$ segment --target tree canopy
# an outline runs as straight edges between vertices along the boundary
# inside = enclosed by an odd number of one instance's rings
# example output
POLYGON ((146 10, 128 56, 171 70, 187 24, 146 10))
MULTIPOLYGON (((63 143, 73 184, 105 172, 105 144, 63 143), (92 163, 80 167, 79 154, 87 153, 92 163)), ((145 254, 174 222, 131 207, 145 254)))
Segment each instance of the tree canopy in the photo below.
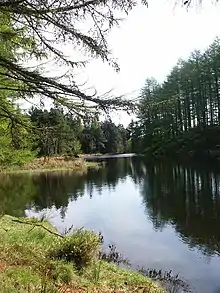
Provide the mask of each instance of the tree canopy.
POLYGON ((56 108, 51 108, 50 111, 46 110, 40 110, 36 108, 32 108, 29 114, 29 117, 35 128, 37 130, 34 137, 35 145, 38 149, 38 155, 43 156, 57 156, 61 155, 70 156, 77 155, 82 152, 87 154, 108 153, 122 153, 130 151, 129 138, 129 133, 121 124, 117 125, 110 120, 100 121, 99 120, 98 116, 82 121, 78 116, 70 114, 65 114, 62 108, 56 108))
MULTIPOLYGON (((126 14, 140 1, 126 0, 83 0, 79 1, 71 0, 47 0, 43 1, 39 0, 10 0, 0 2, 0 13, 1 17, 0 34, 0 38, 3 46, 9 42, 13 48, 13 54, 6 54, 0 50, 0 90, 6 89, 20 94, 18 95, 25 99, 35 96, 39 97, 44 101, 49 98, 79 115, 82 115, 92 108, 98 110, 107 110, 130 107, 131 103, 119 97, 111 97, 108 95, 104 97, 98 96, 95 92, 91 95, 82 90, 76 82, 74 78, 74 67, 85 65, 85 63, 65 55, 61 47, 69 45, 72 50, 71 55, 74 55, 74 50, 77 49, 84 53, 93 57, 98 57, 112 65, 117 71, 120 67, 112 57, 106 38, 111 28, 119 23, 120 19, 117 17, 118 11, 126 14), (48 75, 42 69, 41 63, 50 58, 53 60, 58 67, 62 66, 66 72, 60 76, 53 76, 52 72, 48 75), (30 66, 27 61, 35 60, 36 66, 30 66)), ((143 0, 139 2, 146 5, 146 1, 143 0)))
POLYGON ((217 148, 220 144, 219 138, 220 128, 220 62, 220 41, 217 37, 204 53, 195 50, 190 56, 188 60, 180 60, 167 77, 163 84, 158 84, 156 80, 148 78, 141 92, 138 114, 138 120, 136 123, 136 134, 139 130, 138 141, 135 137, 136 142, 140 141, 138 146, 139 150, 148 150, 156 155, 163 155, 186 152, 199 152, 212 150, 217 148))
POLYGON ((138 110, 138 121, 134 122, 126 129, 121 125, 115 125, 110 119, 99 121, 98 112, 103 111, 109 114, 114 109, 133 110, 136 106, 133 102, 122 97, 114 97, 109 93, 100 97, 95 91, 89 91, 77 83, 75 74, 78 67, 86 66, 87 58, 99 58, 110 65, 118 72, 119 66, 113 57, 107 41, 107 37, 112 28, 120 23, 122 16, 127 14, 138 4, 147 5, 147 0, 79 0, 5 0, 0 2, 0 165, 15 164, 21 164, 30 159, 35 155, 59 155, 76 154, 80 152, 93 153, 115 153, 147 149, 153 145, 159 147, 162 140, 164 145, 168 142, 173 141, 192 128, 218 124, 220 119, 219 84, 218 58, 219 48, 218 39, 210 48, 205 55, 195 51, 189 61, 181 61, 173 70, 165 83, 161 86, 154 80, 147 80, 141 94, 141 100, 138 110), (27 115, 22 112, 18 105, 19 101, 32 101, 35 97, 43 104, 49 100, 53 102, 53 107, 50 111, 34 108, 27 115), (84 59, 78 61, 75 56, 75 51, 80 51, 84 59), (64 50, 67 45, 70 50, 67 57, 64 50))

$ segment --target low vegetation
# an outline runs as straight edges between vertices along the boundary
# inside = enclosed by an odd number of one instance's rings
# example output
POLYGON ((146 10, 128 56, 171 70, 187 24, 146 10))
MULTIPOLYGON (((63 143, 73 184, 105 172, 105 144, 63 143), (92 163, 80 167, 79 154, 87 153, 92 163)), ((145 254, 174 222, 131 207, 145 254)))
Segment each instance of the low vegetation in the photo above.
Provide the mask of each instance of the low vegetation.
POLYGON ((0 171, 1 172, 12 173, 21 172, 38 172, 59 171, 69 171, 67 170, 74 171, 85 172, 90 168, 99 168, 100 164, 96 162, 86 162, 83 158, 61 157, 50 157, 46 158, 36 158, 31 161, 31 162, 21 165, 5 166, 1 166, 0 171))
POLYGON ((165 291, 155 282, 139 273, 128 270, 122 269, 106 260, 100 259, 101 245, 100 236, 88 231, 82 229, 67 233, 66 235, 61 235, 47 222, 43 220, 39 221, 35 219, 17 218, 9 216, 2 216, 0 220, 0 287, 2 293, 25 292, 97 292, 138 292, 161 293, 165 291))

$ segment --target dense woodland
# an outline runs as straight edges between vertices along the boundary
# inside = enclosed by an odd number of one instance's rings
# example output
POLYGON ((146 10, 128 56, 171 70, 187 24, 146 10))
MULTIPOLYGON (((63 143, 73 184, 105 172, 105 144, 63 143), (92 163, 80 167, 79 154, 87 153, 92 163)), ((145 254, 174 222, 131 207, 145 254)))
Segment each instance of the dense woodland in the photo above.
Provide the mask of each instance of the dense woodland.
POLYGON ((1 119, 1 123, 2 131, 0 135, 0 150, 1 154, 0 161, 1 165, 21 165, 37 157, 65 156, 72 157, 77 156, 82 153, 88 154, 123 153, 130 151, 129 131, 121 125, 117 125, 110 120, 111 119, 100 121, 97 115, 93 119, 83 120, 76 116, 69 113, 65 114, 62 108, 51 108, 50 111, 32 107, 28 114, 23 114, 25 121, 28 122, 28 127, 20 125, 15 127, 8 122, 7 124, 5 119, 1 119))
POLYGON ((167 77, 163 84, 159 84, 154 78, 147 79, 145 84, 141 91, 140 100, 138 111, 138 120, 132 124, 133 148, 136 151, 144 151, 148 154, 153 154, 157 157, 178 154, 185 154, 189 155, 200 154, 205 155, 217 153, 220 142, 220 39, 216 38, 204 53, 198 51, 194 51, 187 60, 180 60, 167 77))
POLYGON ((30 111, 28 116, 36 130, 36 134, 33 139, 36 147, 38 148, 38 155, 43 156, 66 155, 71 155, 69 156, 77 155, 83 152, 87 154, 108 153, 123 153, 129 150, 128 139, 128 131, 121 125, 115 125, 110 119, 102 121, 96 116, 92 119, 87 119, 81 120, 80 118, 69 113, 65 114, 61 108, 51 108, 50 111, 46 110, 40 110, 36 108, 32 108, 30 111))
POLYGON ((76 114, 55 103, 53 108, 49 110, 38 107, 32 107, 26 115, 12 102, 14 97, 10 91, 2 92, 2 100, 9 110, 13 109, 14 119, 1 115, 0 141, 1 165, 8 164, 21 164, 38 156, 54 156, 61 155, 75 156, 81 153, 109 153, 142 152, 155 157, 180 155, 212 155, 219 154, 220 132, 220 40, 216 39, 204 53, 197 51, 193 52, 188 60, 180 60, 172 70, 164 83, 160 84, 153 78, 147 79, 140 96, 137 113, 137 120, 131 122, 126 130, 122 125, 116 125, 109 119, 100 122, 98 114, 82 116, 76 114), (8 98, 3 98, 6 92, 8 98))
POLYGON ((109 93, 101 96, 96 93, 95 89, 88 89, 86 84, 78 84, 75 79, 78 69, 83 70, 90 58, 99 58, 113 67, 117 72, 120 68, 113 58, 107 42, 107 36, 111 29, 120 22, 117 16, 119 11, 125 16, 135 5, 140 4, 146 5, 147 1, 137 1, 125 0, 115 1, 97 0, 89 1, 57 0, 53 1, 47 0, 43 1, 39 0, 11 0, 0 2, 0 166, 21 165, 38 156, 65 155, 75 155, 81 152, 91 153, 104 152, 123 152, 127 150, 127 131, 120 125, 116 126, 111 120, 100 122, 98 117, 104 113, 106 118, 114 110, 123 109, 132 110, 134 106, 132 102, 120 97, 114 97, 109 93), (23 112, 19 107, 20 103, 32 106, 36 101, 37 105, 28 114, 23 112), (82 59, 76 61, 74 51, 81 51, 82 59), (54 105, 52 110, 45 110, 44 104, 54 105), (68 56, 63 49, 67 46, 71 49, 68 56), (83 26, 87 20, 90 26, 83 26))
MULTIPOLYGON (((74 78, 75 69, 86 65, 88 57, 98 57, 112 65, 116 71, 120 68, 110 54, 106 38, 110 30, 118 21, 114 13, 120 9, 122 13, 127 13, 139 2, 130 0, 112 1, 83 1, 79 4, 73 0, 37 1, 30 0, 24 1, 18 1, 12 0, 0 2, 0 166, 17 165, 22 165, 38 156, 69 155, 76 155, 80 153, 103 153, 142 152, 158 157, 166 155, 183 154, 206 154, 217 151, 220 144, 219 126, 220 120, 220 40, 216 39, 204 53, 197 51, 193 52, 188 60, 180 60, 168 76, 164 83, 160 84, 152 78, 147 80, 141 92, 138 105, 133 102, 122 97, 113 97, 109 94, 100 97, 95 91, 87 91, 85 87, 77 84, 74 78), (98 120, 104 112, 109 118, 113 110, 119 109, 133 111, 137 109, 137 121, 131 122, 127 129, 120 125, 116 125, 109 119, 102 121, 98 120), (85 59, 80 61, 74 59, 70 56, 66 56, 60 48, 66 45, 72 46, 73 50, 78 49, 85 54, 85 59), (32 103, 35 98, 40 102, 26 114, 19 107, 20 102, 32 103), (92 28, 88 31, 82 29, 81 24, 86 19, 90 19, 92 28), (54 107, 49 110, 44 108, 45 102, 51 102, 54 107), (54 68, 53 72, 47 70, 48 62, 54 68), (54 75, 62 67, 62 72, 54 75), (29 64, 30 59, 34 64, 29 64), (46 26, 49 31, 45 31, 46 26)), ((139 1, 146 6, 148 1, 139 1)))

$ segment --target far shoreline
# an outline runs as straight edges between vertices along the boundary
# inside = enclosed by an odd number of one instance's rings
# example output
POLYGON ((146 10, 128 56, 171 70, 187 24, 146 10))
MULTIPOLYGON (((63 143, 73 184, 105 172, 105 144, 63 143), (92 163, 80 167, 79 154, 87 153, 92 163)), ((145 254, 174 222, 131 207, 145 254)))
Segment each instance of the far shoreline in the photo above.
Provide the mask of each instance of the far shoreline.
POLYGON ((8 167, 0 166, 0 174, 11 174, 28 173, 32 174, 34 173, 70 171, 71 172, 87 172, 90 168, 97 169, 101 167, 99 160, 109 158, 115 158, 132 157, 138 155, 134 153, 126 153, 102 154, 98 153, 96 154, 80 154, 76 156, 66 157, 68 156, 56 156, 35 158, 35 159, 27 164, 20 166, 13 165, 8 167))
POLYGON ((37 158, 32 161, 29 163, 22 166, 20 166, 0 167, 0 174, 9 174, 17 173, 15 174, 24 173, 28 173, 33 174, 31 173, 53 172, 69 171, 72 172, 86 172, 91 168, 98 169, 100 166, 100 164, 96 162, 90 162, 86 161, 83 157, 78 158, 70 157, 51 157, 44 159, 46 158, 40 157, 42 158, 37 158))

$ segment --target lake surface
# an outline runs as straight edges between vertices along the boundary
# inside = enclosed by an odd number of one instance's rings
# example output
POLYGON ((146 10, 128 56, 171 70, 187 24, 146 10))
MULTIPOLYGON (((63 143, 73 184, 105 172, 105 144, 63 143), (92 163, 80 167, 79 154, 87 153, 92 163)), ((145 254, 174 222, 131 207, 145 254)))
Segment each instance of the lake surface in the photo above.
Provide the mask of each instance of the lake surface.
POLYGON ((100 160, 105 162, 104 167, 98 170, 91 170, 86 174, 75 174, 70 172, 31 174, 0 175, 0 212, 18 216, 37 216, 46 215, 53 224, 61 231, 71 226, 78 227, 84 227, 102 232, 106 243, 114 243, 119 251, 130 260, 133 266, 149 267, 172 270, 188 280, 198 293, 220 293, 220 168, 206 163, 187 166, 169 162, 157 164, 146 163, 143 157, 114 157, 100 160))

